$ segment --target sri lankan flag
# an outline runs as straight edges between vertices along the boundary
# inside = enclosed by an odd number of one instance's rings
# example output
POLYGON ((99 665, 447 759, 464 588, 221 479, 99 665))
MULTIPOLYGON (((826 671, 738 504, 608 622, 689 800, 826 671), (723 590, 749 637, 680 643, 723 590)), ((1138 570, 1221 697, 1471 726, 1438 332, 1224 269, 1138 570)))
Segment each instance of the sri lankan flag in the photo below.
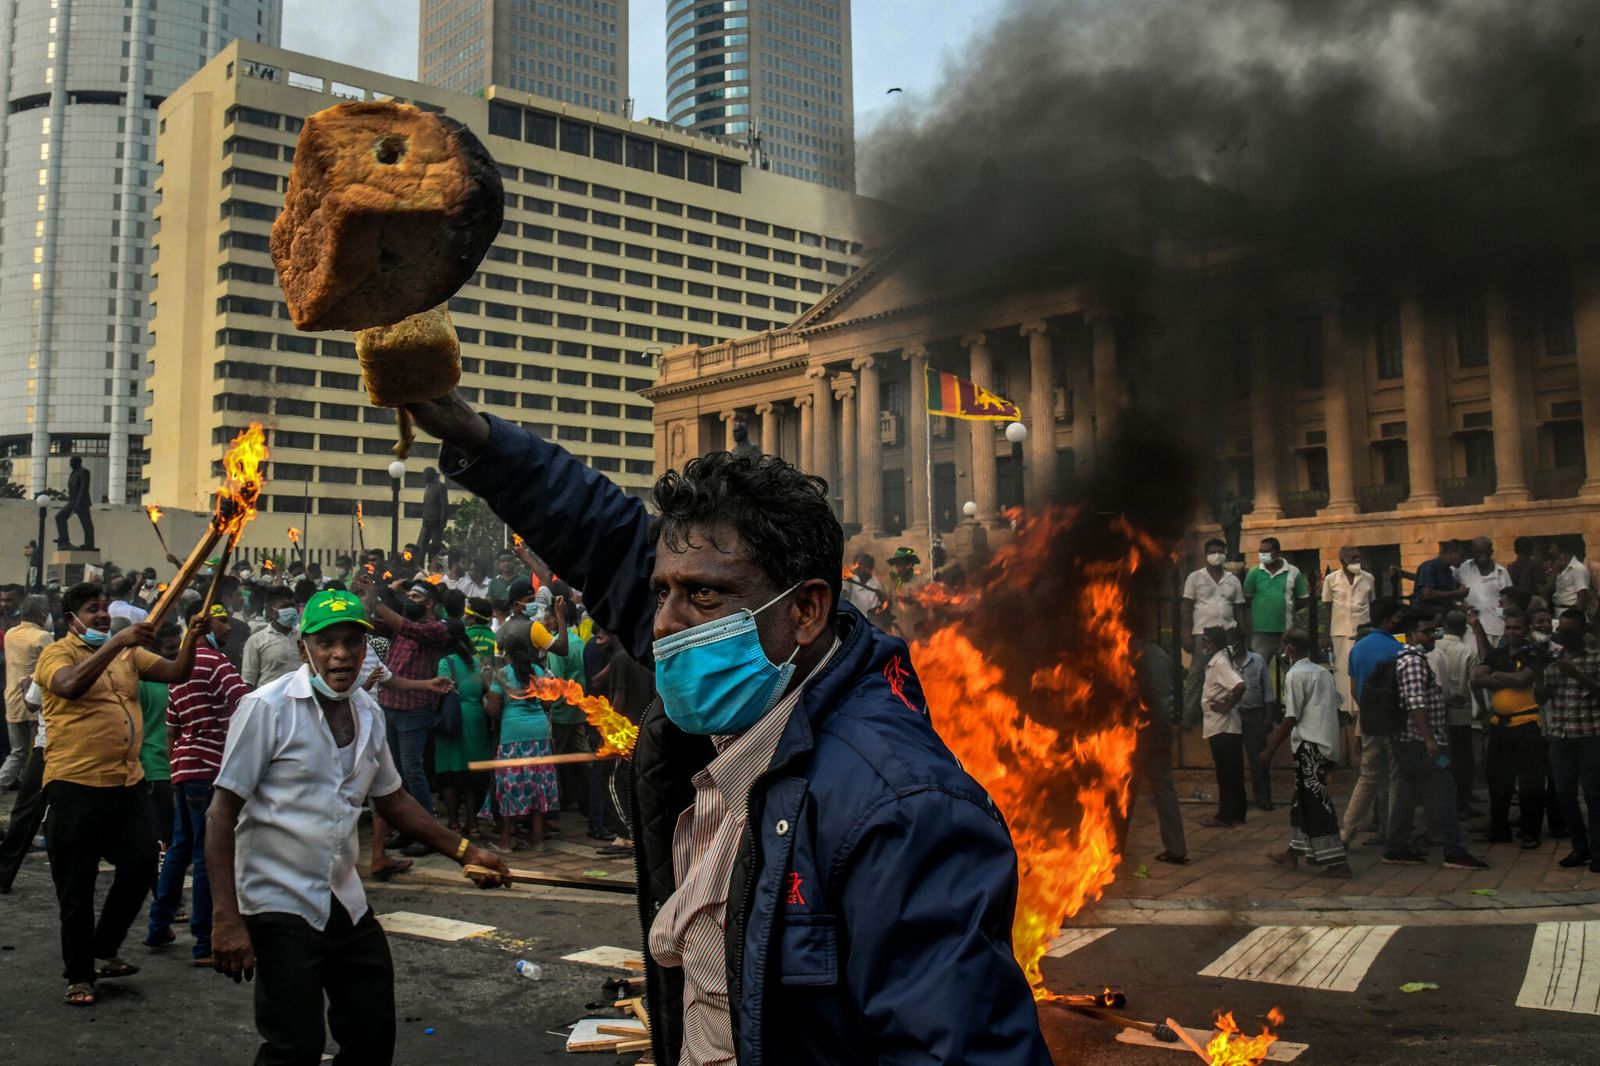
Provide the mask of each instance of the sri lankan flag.
POLYGON ((1017 405, 972 382, 949 373, 936 371, 929 368, 927 372, 927 401, 930 414, 969 420, 1015 421, 1021 419, 1022 415, 1017 405))

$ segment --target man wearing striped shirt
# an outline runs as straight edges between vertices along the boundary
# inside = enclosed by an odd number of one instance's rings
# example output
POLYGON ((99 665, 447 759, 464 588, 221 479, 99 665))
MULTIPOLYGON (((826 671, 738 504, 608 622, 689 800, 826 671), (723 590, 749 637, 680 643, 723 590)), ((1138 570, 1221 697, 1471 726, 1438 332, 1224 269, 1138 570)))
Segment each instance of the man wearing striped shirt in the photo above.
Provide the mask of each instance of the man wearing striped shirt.
POLYGON ((188 680, 170 687, 167 715, 174 814, 173 839, 165 854, 149 918, 146 945, 160 948, 176 939, 171 927, 182 895, 185 870, 193 863, 193 891, 191 911, 192 955, 196 966, 211 966, 212 905, 204 856, 205 820, 226 739, 229 719, 249 688, 221 649, 227 646, 231 620, 221 603, 197 609, 188 624, 203 634, 196 644, 194 669, 188 680))

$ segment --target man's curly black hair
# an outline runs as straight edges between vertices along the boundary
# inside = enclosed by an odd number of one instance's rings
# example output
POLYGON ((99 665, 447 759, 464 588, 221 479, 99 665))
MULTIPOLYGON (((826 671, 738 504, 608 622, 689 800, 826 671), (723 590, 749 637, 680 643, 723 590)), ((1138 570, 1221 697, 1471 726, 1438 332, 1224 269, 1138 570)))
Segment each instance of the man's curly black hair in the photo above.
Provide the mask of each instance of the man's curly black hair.
POLYGON ((840 593, 844 540, 842 528, 829 503, 827 481, 805 473, 774 455, 736 456, 727 452, 716 452, 687 462, 681 472, 669 471, 656 482, 651 500, 658 514, 654 532, 658 547, 683 551, 692 529, 707 531, 724 521, 735 531, 751 559, 767 573, 777 588, 786 588, 803 580, 818 578, 827 581, 836 607, 840 593))

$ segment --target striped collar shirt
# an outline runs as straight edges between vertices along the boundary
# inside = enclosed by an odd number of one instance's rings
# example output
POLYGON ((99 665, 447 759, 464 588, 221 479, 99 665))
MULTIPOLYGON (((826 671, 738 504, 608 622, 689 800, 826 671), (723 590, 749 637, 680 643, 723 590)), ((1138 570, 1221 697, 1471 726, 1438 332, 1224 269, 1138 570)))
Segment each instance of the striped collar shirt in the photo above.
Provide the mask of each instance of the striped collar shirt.
POLYGON ((684 974, 684 1037, 680 1066, 719 1066, 736 1062, 728 994, 724 930, 730 878, 746 828, 748 795, 755 782, 770 765, 785 728, 807 684, 831 659, 840 645, 837 638, 824 659, 771 710, 742 735, 713 737, 718 755, 693 778, 695 801, 679 817, 673 837, 673 860, 676 889, 653 920, 648 939, 651 956, 663 967, 682 967, 684 974))
POLYGON ((196 647, 194 668, 188 680, 171 685, 166 715, 170 748, 171 780, 175 783, 191 781, 209 783, 215 781, 226 740, 229 720, 241 699, 250 690, 229 660, 203 639, 196 647))

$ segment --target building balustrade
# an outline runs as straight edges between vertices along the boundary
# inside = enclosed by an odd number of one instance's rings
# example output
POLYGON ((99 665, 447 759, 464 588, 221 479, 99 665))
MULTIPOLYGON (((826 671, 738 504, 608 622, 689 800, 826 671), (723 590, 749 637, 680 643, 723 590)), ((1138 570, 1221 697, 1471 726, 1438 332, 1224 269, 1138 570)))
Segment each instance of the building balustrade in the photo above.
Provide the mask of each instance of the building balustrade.
POLYGON ((1491 473, 1443 479, 1439 482, 1439 491, 1441 502, 1445 507, 1457 507, 1476 506, 1482 504, 1485 498, 1495 491, 1495 478, 1491 473))
POLYGON ((1403 483, 1381 483, 1372 485, 1357 487, 1355 493, 1358 506, 1361 513, 1383 513, 1393 511, 1410 496, 1410 485, 1403 483))
POLYGON ((1533 471, 1530 477, 1530 485, 1534 499, 1543 500, 1575 498, 1585 479, 1585 471, 1581 466, 1533 471))
POLYGON ((1328 505, 1329 497, 1329 490, 1324 488, 1290 492, 1283 494, 1280 500, 1281 511, 1286 519, 1310 518, 1315 516, 1320 510, 1328 505))

